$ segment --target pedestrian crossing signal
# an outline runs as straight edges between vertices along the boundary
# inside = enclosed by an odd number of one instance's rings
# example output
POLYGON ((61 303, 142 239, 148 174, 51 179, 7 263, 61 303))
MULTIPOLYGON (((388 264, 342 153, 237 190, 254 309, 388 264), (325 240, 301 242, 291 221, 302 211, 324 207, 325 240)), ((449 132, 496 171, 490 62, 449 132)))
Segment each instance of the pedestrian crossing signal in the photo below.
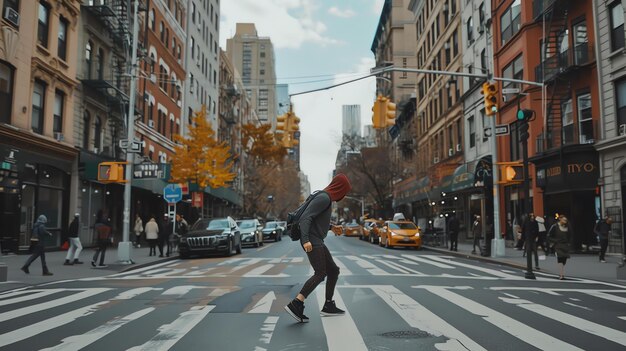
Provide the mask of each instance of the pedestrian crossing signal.
POLYGON ((126 183, 125 174, 125 167, 127 164, 127 162, 103 162, 98 164, 98 181, 105 183, 126 183))
POLYGON ((499 184, 518 184, 524 182, 523 171, 523 164, 520 162, 497 162, 500 172, 500 179, 499 184))

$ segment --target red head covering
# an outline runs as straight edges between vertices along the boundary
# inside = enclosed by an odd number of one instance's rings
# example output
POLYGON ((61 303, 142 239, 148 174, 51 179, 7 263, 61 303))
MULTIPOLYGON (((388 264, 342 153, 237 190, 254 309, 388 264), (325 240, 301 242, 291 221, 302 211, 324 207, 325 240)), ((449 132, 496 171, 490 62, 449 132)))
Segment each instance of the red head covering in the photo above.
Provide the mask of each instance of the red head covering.
POLYGON ((338 174, 333 178, 331 182, 324 190, 330 195, 331 201, 338 201, 342 200, 347 193, 351 190, 351 186, 349 181, 346 175, 342 174, 338 174))

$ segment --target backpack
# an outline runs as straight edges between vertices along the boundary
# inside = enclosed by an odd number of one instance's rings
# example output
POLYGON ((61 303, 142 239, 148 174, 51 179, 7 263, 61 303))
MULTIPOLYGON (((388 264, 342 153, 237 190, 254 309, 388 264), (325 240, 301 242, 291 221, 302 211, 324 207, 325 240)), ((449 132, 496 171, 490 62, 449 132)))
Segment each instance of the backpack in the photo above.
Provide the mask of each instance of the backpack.
POLYGON ((300 226, 300 220, 302 215, 310 203, 318 194, 322 193, 322 191, 316 191, 307 198, 304 203, 300 205, 297 209, 293 211, 288 213, 287 218, 287 222, 286 229, 288 234, 292 241, 296 241, 300 240, 301 236, 300 226))

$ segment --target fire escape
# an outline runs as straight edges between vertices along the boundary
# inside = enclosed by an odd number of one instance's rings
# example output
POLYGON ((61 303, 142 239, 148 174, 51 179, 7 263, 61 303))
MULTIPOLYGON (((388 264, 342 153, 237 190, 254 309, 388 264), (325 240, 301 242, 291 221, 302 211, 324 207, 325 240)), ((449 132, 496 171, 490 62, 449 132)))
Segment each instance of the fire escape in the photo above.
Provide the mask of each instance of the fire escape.
MULTIPOLYGON (((580 4, 582 0, 534 0, 533 11, 535 22, 543 25, 545 30, 541 51, 541 63, 536 67, 535 72, 536 81, 545 83, 546 89, 546 119, 543 133, 537 138, 537 152, 545 152, 563 147, 567 144, 578 143, 578 139, 567 137, 570 133, 568 128, 576 128, 577 123, 573 123, 572 98, 572 89, 571 82, 574 74, 580 74, 586 65, 594 61, 594 52, 587 39, 587 33, 570 33, 568 18, 570 9, 580 4), (573 37, 573 47, 569 44, 570 37, 573 37), (581 37, 585 41, 578 42, 581 37), (568 125, 563 125, 565 119, 568 125)), ((575 137, 580 134, 574 132, 575 137)))

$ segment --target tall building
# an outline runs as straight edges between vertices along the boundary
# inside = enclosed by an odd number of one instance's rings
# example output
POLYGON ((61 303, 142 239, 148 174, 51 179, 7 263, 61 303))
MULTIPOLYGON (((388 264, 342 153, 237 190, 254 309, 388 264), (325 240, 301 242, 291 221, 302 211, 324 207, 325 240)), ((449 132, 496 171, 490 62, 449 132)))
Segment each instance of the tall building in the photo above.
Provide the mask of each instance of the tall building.
POLYGON ((185 126, 189 124, 194 112, 199 111, 205 105, 208 120, 214 129, 218 129, 219 93, 219 59, 220 55, 219 40, 220 8, 219 0, 187 0, 186 25, 187 39, 185 45, 184 67, 187 73, 187 78, 185 82, 184 111, 185 118, 183 119, 185 126))
POLYGON ((372 126, 374 125, 366 125, 364 126, 363 137, 363 143, 364 147, 371 148, 376 147, 377 145, 377 140, 376 135, 377 137, 376 129, 372 126))
POLYGON ((602 213, 611 215, 614 220, 613 228, 609 243, 609 251, 614 252, 620 252, 624 246, 624 234, 626 230, 624 211, 626 207, 626 97, 626 56, 617 53, 623 52, 625 46, 624 23, 624 7, 620 1, 608 2, 595 0, 596 28, 597 57, 600 89, 599 95, 601 118, 598 128, 598 140, 595 145, 599 153, 599 179, 602 213))
POLYGON ((48 246, 59 247, 68 224, 76 208, 76 200, 79 186, 76 174, 78 151, 73 114, 76 102, 75 94, 78 84, 77 75, 78 27, 80 4, 75 1, 5 1, 0 2, 3 17, 0 21, 0 84, 0 153, 2 160, 0 171, 0 220, 2 224, 2 251, 28 250, 32 225, 40 214, 46 215, 48 220, 46 227, 54 236, 47 241, 48 246))
POLYGON ((342 132, 344 136, 351 137, 357 137, 357 138, 361 136, 361 115, 360 113, 361 109, 361 105, 342 105, 342 132))
POLYGON ((289 84, 277 84, 276 87, 277 114, 277 116, 284 114, 289 111, 290 107, 289 88, 289 84))
POLYGON ((263 123, 268 123, 272 125, 272 129, 276 128, 277 111, 275 61, 273 45, 269 37, 259 37, 254 23, 237 23, 235 36, 227 40, 227 54, 234 66, 241 74, 243 83, 246 87, 247 93, 256 109, 259 120, 263 123))

